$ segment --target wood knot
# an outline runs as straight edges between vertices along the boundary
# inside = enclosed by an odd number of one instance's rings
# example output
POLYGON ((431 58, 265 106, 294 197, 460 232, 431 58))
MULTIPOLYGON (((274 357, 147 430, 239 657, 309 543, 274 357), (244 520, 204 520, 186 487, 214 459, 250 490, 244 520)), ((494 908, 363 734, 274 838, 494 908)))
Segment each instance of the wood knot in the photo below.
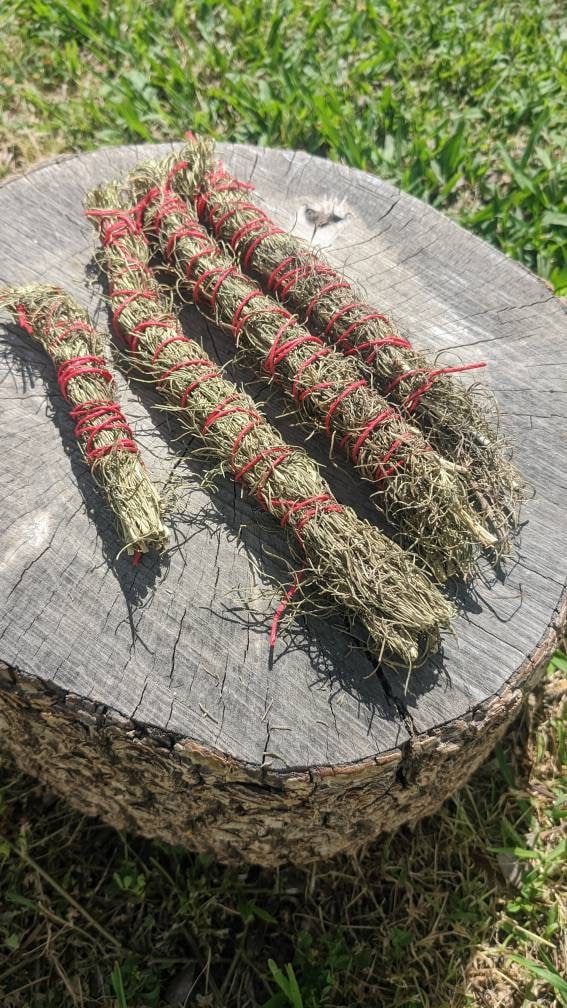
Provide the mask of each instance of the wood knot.
POLYGON ((305 216, 308 222, 318 228, 328 226, 326 225, 337 223, 344 219, 333 210, 328 211, 324 210, 320 210, 310 207, 305 207, 305 216))
POLYGON ((345 220, 350 214, 347 210, 344 202, 337 203, 331 199, 324 199, 321 203, 313 205, 305 204, 304 211, 304 215, 307 222, 314 227, 315 230, 326 227, 330 225, 338 224, 345 220))

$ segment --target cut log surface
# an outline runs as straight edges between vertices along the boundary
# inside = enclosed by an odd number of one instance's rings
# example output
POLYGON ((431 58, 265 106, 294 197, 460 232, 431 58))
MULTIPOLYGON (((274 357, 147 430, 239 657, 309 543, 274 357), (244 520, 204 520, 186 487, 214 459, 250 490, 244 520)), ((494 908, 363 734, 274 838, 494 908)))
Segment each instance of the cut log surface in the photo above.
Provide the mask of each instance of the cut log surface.
MULTIPOLYGON (((312 240, 348 276, 361 284, 370 303, 391 314, 418 347, 444 352, 446 362, 489 361, 483 380, 497 394, 504 431, 534 495, 525 506, 517 553, 501 575, 487 570, 461 599, 461 612, 440 656, 409 676, 375 667, 349 634, 340 614, 289 618, 270 657, 267 631, 279 597, 272 578, 290 584, 288 544, 274 524, 220 475, 212 489, 201 486, 209 469, 146 385, 120 378, 120 399, 155 477, 174 484, 171 551, 162 562, 148 554, 137 568, 121 555, 113 524, 72 436, 72 422, 54 379, 51 363, 32 340, 2 317, 0 370, 1 432, 0 727, 3 741, 19 762, 79 807, 115 825, 212 853, 221 860, 304 861, 355 848, 381 831, 430 812, 468 777, 501 735, 557 644, 557 634, 565 614, 567 426, 567 330, 563 306, 542 281, 432 208, 367 174, 300 153, 219 144, 219 153, 232 173, 255 184, 259 201, 278 223, 312 240)), ((169 145, 107 149, 46 164, 0 186, 0 284, 52 283, 64 286, 107 332, 108 315, 94 258, 95 239, 81 207, 85 191, 171 149, 169 145)), ((364 487, 339 466, 330 466, 322 438, 307 441, 338 497, 373 522, 379 521, 364 487)), ((187 308, 183 324, 236 381, 251 378, 231 362, 231 340, 187 308)), ((275 387, 250 387, 288 439, 303 444, 306 432, 279 416, 288 410, 275 387)))

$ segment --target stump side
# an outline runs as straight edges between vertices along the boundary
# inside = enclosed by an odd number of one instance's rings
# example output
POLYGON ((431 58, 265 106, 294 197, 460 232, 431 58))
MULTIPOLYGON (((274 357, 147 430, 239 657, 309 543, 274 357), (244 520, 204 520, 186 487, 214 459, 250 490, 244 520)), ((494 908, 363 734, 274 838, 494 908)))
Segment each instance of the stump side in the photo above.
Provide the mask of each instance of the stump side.
MULTIPOLYGON (((501 693, 474 711, 473 715, 425 735, 411 736, 403 747, 351 766, 290 774, 244 765, 186 739, 175 743, 156 732, 149 734, 114 712, 76 697, 52 692, 43 681, 24 676, 0 664, 0 725, 3 741, 22 770, 31 773, 84 814, 99 817, 110 826, 210 854, 223 863, 247 862, 272 867, 289 862, 303 864, 356 850, 380 834, 435 812, 479 767, 516 716, 528 691, 535 685, 561 638, 552 630, 532 660, 527 661, 501 693)), ((559 614, 562 626, 567 616, 567 603, 559 614)))

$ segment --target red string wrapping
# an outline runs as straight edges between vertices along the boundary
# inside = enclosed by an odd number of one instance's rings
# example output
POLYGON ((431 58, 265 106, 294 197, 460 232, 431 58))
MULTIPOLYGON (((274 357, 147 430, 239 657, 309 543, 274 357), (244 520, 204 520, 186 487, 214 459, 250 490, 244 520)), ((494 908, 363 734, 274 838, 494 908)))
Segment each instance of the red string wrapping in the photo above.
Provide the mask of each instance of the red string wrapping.
POLYGON ((238 344, 242 329, 246 322, 250 317, 250 313, 245 316, 242 314, 244 309, 254 297, 263 297, 262 292, 257 289, 253 289, 245 296, 237 307, 233 315, 231 322, 231 326, 236 343, 238 344))
MULTIPOLYGON (((183 334, 178 334, 167 338, 158 344, 151 357, 151 364, 155 363, 163 350, 169 345, 178 342, 188 343, 190 342, 183 334)), ((156 328, 158 325, 155 320, 151 319, 147 321, 139 323, 132 331, 139 331, 151 327, 156 328)), ((160 322, 159 327, 170 329, 171 329, 171 319, 160 322)))
POLYGON ((33 336, 34 332, 32 325, 30 323, 24 307, 23 305, 16 306, 17 321, 19 326, 29 335, 33 336))
POLYGON ((303 362, 296 370, 291 390, 294 398, 301 404, 310 394, 316 391, 332 387, 333 383, 329 381, 319 382, 299 392, 297 387, 300 376, 306 368, 320 358, 326 356, 332 352, 331 348, 321 345, 319 349, 303 362))
POLYGON ((242 258, 243 265, 245 269, 250 268, 250 260, 259 246, 267 239, 267 238, 286 233, 282 229, 270 223, 267 223, 263 231, 250 242, 247 249, 242 258))
MULTIPOLYGON (((199 305, 200 299, 202 295, 202 286, 206 281, 216 277, 217 278, 210 294, 206 295, 210 306, 215 312, 216 308, 216 299, 220 288, 225 280, 230 276, 238 272, 236 266, 232 265, 225 267, 213 267, 207 270, 192 282, 192 295, 195 305, 199 305)), ((202 257, 203 252, 199 252, 198 258, 202 257)))
POLYGON ((104 248, 129 234, 135 235, 137 231, 136 222, 132 215, 131 211, 118 208, 109 208, 107 209, 91 209, 85 211, 85 215, 89 218, 94 219, 98 218, 103 220, 103 224, 101 228, 101 240, 104 248))
MULTIPOLYGON (((387 464, 400 446, 407 442, 407 435, 402 435, 394 440, 387 452, 376 469, 374 475, 374 480, 377 482, 388 478, 396 473, 401 466, 405 463, 405 459, 401 459, 388 466, 387 464)), ((423 451, 428 451, 432 449, 428 445, 423 451)))
POLYGON ((267 286, 285 301, 299 280, 308 278, 314 274, 318 276, 331 276, 336 277, 335 271, 330 267, 309 261, 305 263, 298 263, 298 256, 289 256, 276 266, 268 276, 267 281, 267 286), (290 269, 282 273, 291 263, 296 264, 290 269))
MULTIPOLYGON (((219 192, 239 192, 254 191, 254 184, 240 182, 225 172, 220 162, 218 167, 207 175, 204 182, 211 188, 219 192)), ((211 212, 210 192, 199 192, 196 197, 195 202, 196 207, 199 217, 211 212)), ((174 172, 177 167, 175 165, 171 172, 174 172)), ((182 162, 179 162, 179 171, 181 167, 182 162)), ((212 227, 213 222, 211 218, 210 222, 212 227)))
POLYGON ((138 453, 138 447, 134 440, 132 431, 124 416, 120 407, 117 403, 110 400, 90 400, 76 405, 70 412, 70 416, 76 421, 75 430, 76 437, 85 440, 85 454, 88 462, 92 464, 118 448, 134 453, 138 453), (112 432, 119 431, 125 432, 126 436, 119 438, 111 443, 95 446, 95 438, 104 431, 112 432))
POLYGON ((106 366, 104 357, 96 355, 86 355, 71 358, 61 363, 58 367, 57 372, 58 381, 63 397, 69 403, 68 386, 71 380, 78 377, 93 376, 101 379, 105 382, 111 384, 113 380, 112 375, 106 366))
POLYGON ((377 353, 380 348, 386 346, 395 346, 408 349, 409 347, 408 341, 401 337, 388 337, 373 339, 356 344, 349 344, 344 333, 337 342, 341 345, 344 356, 362 355, 364 350, 368 349, 372 350, 364 360, 368 366, 376 360, 377 353))
POLYGON ((330 426, 333 415, 336 409, 345 397, 359 388, 366 387, 368 383, 363 379, 358 380, 353 382, 340 392, 338 396, 333 400, 327 411, 324 422, 326 432, 330 435, 330 426))
POLYGON ((321 346, 321 342, 318 338, 306 333, 293 337, 282 343, 279 343, 289 327, 297 325, 294 317, 286 313, 287 317, 275 334, 270 350, 263 365, 266 372, 273 376, 276 369, 293 350, 302 345, 308 343, 314 343, 321 346))
POLYGON ((239 413, 250 415, 250 408, 240 405, 230 405, 239 398, 239 394, 236 392, 222 399, 205 418, 200 428, 201 435, 204 435, 207 429, 219 420, 227 416, 239 413))
MULTIPOLYGON (((271 236, 285 233, 282 229, 273 224, 265 213, 251 203, 244 201, 239 201, 232 207, 218 217, 218 211, 223 208, 211 204, 209 194, 199 193, 195 200, 198 216, 208 215, 208 221, 213 230, 214 235, 218 237, 224 224, 232 216, 240 210, 248 210, 256 215, 253 219, 248 221, 238 228, 229 240, 231 247, 235 250, 242 239, 248 237, 260 228, 263 230, 252 238, 243 256, 243 264, 245 268, 249 267, 251 258, 261 243, 271 236)), ((206 176, 207 185, 214 185, 217 192, 253 190, 254 186, 244 183, 240 183, 225 174, 222 167, 206 176), (222 182, 226 177, 228 182, 222 182)), ((182 162, 174 166, 170 175, 181 169, 182 162)))
POLYGON ((112 326, 116 335, 121 335, 125 340, 131 349, 135 351, 137 344, 137 340, 132 340, 126 335, 125 331, 120 322, 120 318, 122 313, 128 305, 132 304, 137 299, 146 299, 154 302, 158 300, 157 294, 146 288, 138 290, 132 289, 125 289, 117 290, 111 287, 109 294, 111 298, 122 297, 117 307, 113 309, 112 318, 112 326))
POLYGON ((217 370, 212 370, 196 379, 187 386, 180 397, 179 401, 179 405, 184 408, 187 404, 187 399, 200 385, 206 381, 218 378, 219 376, 217 370))
POLYGON ((350 285, 344 281, 336 280, 323 286, 311 299, 305 311, 305 318, 308 323, 319 299, 326 294, 330 293, 335 290, 342 289, 349 289, 350 285))
POLYGON ((54 328, 60 330, 54 338, 49 341, 48 348, 48 352, 50 352, 63 342, 71 333, 78 332, 82 332, 90 336, 94 336, 94 329, 88 322, 78 321, 67 325, 63 322, 59 322, 55 324, 54 328))
MULTIPOLYGON (((118 403, 109 398, 99 398, 76 403, 70 411, 70 417, 75 421, 74 432, 76 438, 82 442, 86 461, 91 467, 116 450, 137 454, 139 450, 130 427, 118 403), (107 443, 97 444, 97 438, 105 432, 120 435, 107 443)), ((103 356, 96 354, 77 355, 59 363, 57 367, 57 379, 64 399, 70 403, 69 383, 79 377, 91 377, 99 379, 112 389, 113 377, 103 356)), ((42 328, 48 339, 45 345, 50 357, 68 339, 77 333, 82 333, 87 338, 93 339, 95 332, 91 324, 81 319, 71 323, 63 319, 54 322, 55 313, 62 299, 54 299, 42 324, 42 328)), ((23 305, 16 305, 16 315, 19 326, 30 335, 34 336, 34 330, 23 305)), ((139 549, 132 555, 132 563, 138 565, 142 555, 139 549)))
MULTIPOLYGON (((343 507, 328 494, 322 494, 297 501, 274 497, 270 499, 271 508, 282 508, 283 512, 280 522, 282 528, 299 515, 299 519, 294 523, 293 530, 300 545, 304 547, 302 533, 307 523, 319 513, 342 512, 343 507)), ((240 482, 260 461, 271 459, 258 481, 255 492, 256 499, 266 511, 269 505, 263 493, 267 481, 277 467, 293 453, 294 449, 287 446, 270 446, 258 453, 234 473, 234 478, 240 482)), ((305 572, 296 573, 294 586, 285 593, 274 614, 271 625, 269 639, 270 648, 275 647, 280 621, 289 603, 298 589, 305 572)), ((224 408, 227 399, 206 418, 205 425, 230 412, 248 412, 240 407, 224 408)), ((253 419, 239 434, 235 440, 232 452, 233 458, 245 435, 251 431, 257 422, 253 419)))
POLYGON ((273 473, 277 465, 290 455, 294 449, 289 447, 280 445, 274 445, 263 449, 249 460, 234 473, 234 477, 237 481, 241 481, 260 461, 275 454, 276 459, 270 462, 269 467, 268 476, 273 473))
MULTIPOLYGON (((151 274, 146 265, 131 255, 120 240, 130 235, 148 243, 141 228, 141 210, 142 200, 138 206, 128 210, 120 208, 89 209, 84 212, 87 218, 101 220, 101 240, 104 248, 114 245, 120 248, 126 262, 150 276, 151 274)), ((111 284, 109 288, 109 295, 113 300, 123 298, 113 310, 112 317, 112 328, 116 335, 123 338, 132 351, 137 351, 139 333, 149 326, 162 327, 167 325, 166 321, 149 319, 133 328, 129 335, 120 323, 121 314, 129 305, 139 298, 155 302, 159 300, 157 293, 148 288, 132 289, 117 289, 111 284)), ((122 269, 116 276, 128 270, 122 269)), ((144 199, 149 197, 149 192, 144 199)))
POLYGON ((360 451, 365 442, 375 428, 381 424, 386 422, 397 414, 394 409, 386 409, 372 419, 358 436, 351 450, 351 456, 354 463, 357 464, 360 451))

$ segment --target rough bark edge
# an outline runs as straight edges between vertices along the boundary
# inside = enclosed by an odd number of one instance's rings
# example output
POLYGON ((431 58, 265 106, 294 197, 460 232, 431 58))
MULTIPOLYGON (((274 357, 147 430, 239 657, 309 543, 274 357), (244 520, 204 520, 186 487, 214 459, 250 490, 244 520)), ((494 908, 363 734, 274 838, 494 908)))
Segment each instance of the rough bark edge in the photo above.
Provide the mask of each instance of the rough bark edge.
POLYGON ((224 863, 249 862, 272 866, 289 861, 304 863, 355 850, 381 833, 434 812, 480 765, 517 714, 527 691, 534 686, 559 641, 559 627, 567 616, 567 604, 564 600, 549 633, 499 692, 467 714, 423 735, 415 735, 399 749, 352 764, 284 772, 244 764, 186 738, 175 742, 163 732, 142 728, 114 711, 50 687, 37 678, 0 666, 0 720, 2 739, 22 769, 38 777, 85 814, 98 815, 110 825, 211 854, 224 863))

